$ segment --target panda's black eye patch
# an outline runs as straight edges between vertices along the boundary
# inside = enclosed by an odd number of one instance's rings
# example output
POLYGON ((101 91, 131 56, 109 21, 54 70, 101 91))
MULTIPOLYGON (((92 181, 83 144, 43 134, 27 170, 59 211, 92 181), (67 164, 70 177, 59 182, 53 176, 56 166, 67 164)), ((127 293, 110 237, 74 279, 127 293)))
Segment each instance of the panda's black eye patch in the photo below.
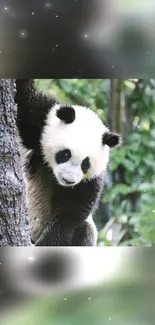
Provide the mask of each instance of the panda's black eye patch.
POLYGON ((71 157, 71 153, 69 149, 67 149, 57 152, 56 156, 55 157, 57 164, 64 163, 68 161, 71 157))
POLYGON ((84 174, 87 173, 87 172, 90 167, 90 162, 89 157, 87 157, 82 161, 81 168, 84 174))

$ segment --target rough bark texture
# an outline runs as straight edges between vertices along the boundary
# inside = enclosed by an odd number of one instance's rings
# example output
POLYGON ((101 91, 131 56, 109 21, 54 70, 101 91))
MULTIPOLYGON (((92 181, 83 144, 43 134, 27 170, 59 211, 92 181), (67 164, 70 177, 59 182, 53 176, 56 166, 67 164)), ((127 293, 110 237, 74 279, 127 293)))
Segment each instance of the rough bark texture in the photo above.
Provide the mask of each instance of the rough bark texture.
POLYGON ((15 88, 15 84, 14 80, 0 79, 0 246, 27 246, 31 245, 30 239, 26 223, 25 191, 20 163, 20 158, 18 150, 17 139, 16 118, 17 108, 14 102, 15 88))

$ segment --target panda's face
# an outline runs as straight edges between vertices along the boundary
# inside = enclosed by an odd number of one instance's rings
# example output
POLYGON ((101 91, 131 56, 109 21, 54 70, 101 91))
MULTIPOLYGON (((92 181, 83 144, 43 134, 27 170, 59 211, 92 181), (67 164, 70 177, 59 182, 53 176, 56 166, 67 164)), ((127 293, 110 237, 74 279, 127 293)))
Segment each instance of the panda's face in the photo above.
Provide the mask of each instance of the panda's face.
POLYGON ((119 135, 110 132, 100 119, 94 112, 87 108, 79 106, 63 106, 57 104, 52 108, 47 117, 47 121, 42 134, 41 142, 44 158, 48 165, 52 170, 59 184, 63 186, 74 186, 84 180, 89 180, 99 175, 104 171, 105 171, 109 160, 109 146, 112 147, 118 145, 120 141, 119 135))
POLYGON ((91 167, 91 165, 89 157, 85 157, 84 159, 81 159, 81 156, 76 155, 74 150, 72 153, 71 150, 67 148, 66 149, 60 150, 56 152, 54 159, 54 161, 52 161, 52 168, 55 175, 59 183, 60 184, 64 186, 73 186, 81 182, 85 177, 86 180, 87 174, 88 174, 91 167))

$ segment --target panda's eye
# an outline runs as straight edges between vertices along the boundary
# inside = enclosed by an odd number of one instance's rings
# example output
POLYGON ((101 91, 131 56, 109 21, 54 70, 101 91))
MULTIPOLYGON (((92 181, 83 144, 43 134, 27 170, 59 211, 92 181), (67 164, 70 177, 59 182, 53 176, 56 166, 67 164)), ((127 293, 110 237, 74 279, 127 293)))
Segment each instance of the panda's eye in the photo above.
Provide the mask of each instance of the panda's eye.
POLYGON ((84 172, 82 173, 87 173, 87 172, 90 167, 90 162, 89 157, 86 157, 82 162, 81 167, 82 171, 84 172))
POLYGON ((55 157, 56 161, 58 164, 66 162, 71 158, 71 153, 69 149, 64 149, 66 150, 59 151, 56 155, 55 157))

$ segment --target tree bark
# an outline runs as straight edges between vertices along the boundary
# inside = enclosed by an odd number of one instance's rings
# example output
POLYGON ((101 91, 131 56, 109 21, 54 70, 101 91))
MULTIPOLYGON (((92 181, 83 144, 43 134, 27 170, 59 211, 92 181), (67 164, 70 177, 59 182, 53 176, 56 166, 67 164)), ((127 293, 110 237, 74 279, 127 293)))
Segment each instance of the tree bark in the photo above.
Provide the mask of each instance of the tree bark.
POLYGON ((17 108, 14 102, 15 88, 15 84, 14 80, 0 79, 0 246, 30 246, 31 243, 26 222, 26 218, 25 191, 21 168, 20 163, 20 157, 18 149, 17 138, 16 118, 17 112, 17 108))

